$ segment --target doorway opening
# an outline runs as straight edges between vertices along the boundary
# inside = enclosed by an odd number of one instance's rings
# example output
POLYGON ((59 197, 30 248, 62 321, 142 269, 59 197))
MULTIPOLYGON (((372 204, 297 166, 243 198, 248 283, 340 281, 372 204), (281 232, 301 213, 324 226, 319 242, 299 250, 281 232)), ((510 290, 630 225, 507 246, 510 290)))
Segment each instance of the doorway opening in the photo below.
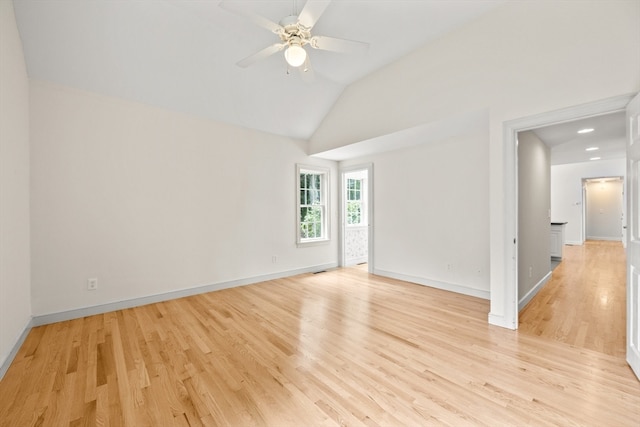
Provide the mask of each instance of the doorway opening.
MULTIPOLYGON (((619 356, 625 353, 625 317, 622 313, 625 305, 626 267, 623 246, 625 223, 624 175, 626 168, 626 121, 623 109, 625 100, 616 99, 564 111, 556 116, 563 120, 554 120, 554 113, 549 113, 547 123, 540 123, 517 131, 532 131, 549 146, 550 160, 546 167, 550 169, 551 202, 548 216, 551 223, 567 224, 567 239, 563 243, 577 246, 567 246, 568 257, 553 274, 549 283, 543 283, 521 312, 514 315, 516 327, 525 332, 605 353, 612 352, 619 356), (617 135, 598 134, 584 124, 596 119, 603 130, 605 121, 614 121, 617 135), (543 137, 567 131, 558 138, 566 138, 566 142, 548 143, 543 137), (588 143, 579 135, 581 131, 592 132, 594 136, 588 143), (583 156, 572 161, 572 150, 583 156), (554 159, 554 152, 561 154, 554 159), (610 120, 618 116, 620 120, 610 120)), ((522 229, 516 219, 516 266, 532 257, 521 259, 522 229)), ((520 179, 522 165, 518 156, 519 147, 515 140, 515 178, 520 179)), ((516 183, 515 208, 517 214, 522 197, 529 198, 516 183)), ((543 208, 538 217, 547 216, 543 208)), ((554 240, 547 238, 547 246, 554 240)))
POLYGON ((341 266, 347 266, 362 265, 367 264, 369 273, 373 271, 372 261, 373 245, 372 221, 373 213, 372 204, 373 194, 372 165, 365 165, 346 168, 341 171, 341 266))
POLYGON ((625 233, 626 229, 625 218, 624 181, 622 176, 608 176, 610 177, 583 178, 582 182, 583 188, 583 225, 582 236, 587 240, 621 241, 625 246, 625 233))
POLYGON ((546 126, 625 110, 627 106, 633 98, 634 94, 628 94, 563 109, 512 120, 503 123, 503 133, 504 137, 503 154, 505 160, 503 169, 504 201, 505 208, 503 225, 502 242, 499 246, 502 250, 499 265, 504 277, 504 283, 503 292, 494 292, 491 297, 492 311, 489 315, 490 323, 512 329, 518 329, 518 265, 517 246, 518 226, 517 219, 518 213, 517 170, 517 136, 518 132, 524 131, 546 126), (493 313, 494 304, 497 308, 498 313, 493 313))

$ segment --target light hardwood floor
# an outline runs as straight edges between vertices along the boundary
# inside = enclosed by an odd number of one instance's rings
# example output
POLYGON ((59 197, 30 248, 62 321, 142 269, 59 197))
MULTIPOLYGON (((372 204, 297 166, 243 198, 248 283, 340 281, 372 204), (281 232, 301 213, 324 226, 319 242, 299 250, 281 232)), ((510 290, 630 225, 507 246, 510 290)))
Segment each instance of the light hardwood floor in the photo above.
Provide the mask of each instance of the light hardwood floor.
POLYGON ((373 426, 474 425, 554 425, 637 426, 640 415, 640 384, 621 357, 487 325, 488 301, 369 275, 360 267, 283 279, 34 328, 0 385, 0 426, 80 426, 84 425, 171 426, 226 425, 310 426, 361 425, 373 426))
POLYGON ((626 350, 626 256, 621 242, 605 241, 588 241, 582 246, 565 246, 564 259, 553 272, 552 278, 521 312, 519 318, 519 332, 531 334, 585 348, 624 358, 626 350))

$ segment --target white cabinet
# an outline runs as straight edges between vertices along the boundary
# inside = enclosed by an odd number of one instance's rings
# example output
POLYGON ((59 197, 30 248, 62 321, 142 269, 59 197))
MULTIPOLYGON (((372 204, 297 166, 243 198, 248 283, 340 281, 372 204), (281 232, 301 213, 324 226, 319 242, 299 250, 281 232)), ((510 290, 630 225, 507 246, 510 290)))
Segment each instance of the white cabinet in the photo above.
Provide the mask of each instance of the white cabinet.
POLYGON ((550 253, 552 258, 557 259, 562 259, 563 255, 564 241, 564 230, 566 222, 561 223, 551 223, 550 249, 550 253))

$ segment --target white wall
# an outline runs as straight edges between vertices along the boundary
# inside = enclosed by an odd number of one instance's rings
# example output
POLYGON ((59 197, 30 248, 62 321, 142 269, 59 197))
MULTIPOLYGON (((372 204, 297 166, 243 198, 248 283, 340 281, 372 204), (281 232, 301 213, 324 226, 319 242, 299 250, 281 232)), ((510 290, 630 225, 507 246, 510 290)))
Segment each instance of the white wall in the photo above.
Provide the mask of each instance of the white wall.
POLYGON ((568 222, 565 228, 565 243, 579 245, 583 243, 582 233, 583 225, 583 206, 582 179, 587 178, 593 178, 615 176, 626 176, 626 159, 613 159, 551 166, 551 206, 552 222, 568 222))
MULTIPOLYGON (((491 318, 493 323, 514 327, 507 318, 514 303, 507 298, 506 288, 512 286, 512 247, 509 224, 515 220, 507 216, 506 195, 512 184, 506 180, 510 159, 506 159, 503 130, 506 121, 633 92, 640 91, 640 1, 599 2, 583 1, 561 2, 531 2, 509 2, 475 21, 353 84, 345 91, 312 138, 310 150, 315 153, 427 123, 434 122, 466 112, 489 109, 490 220, 483 227, 490 226, 490 245, 483 248, 491 254, 491 318)), ((456 171, 458 154, 452 153, 439 159, 440 165, 456 171)), ((452 217, 441 224, 443 228, 453 228, 457 224, 452 217)), ((480 172, 487 166, 478 162, 469 167, 480 172)), ((472 206, 467 215, 476 216, 472 206)), ((398 172, 405 166, 395 165, 398 172)), ((472 245, 484 243, 476 240, 472 245)))
POLYGON ((592 182, 587 182, 585 186, 586 222, 586 238, 589 240, 622 240, 622 234, 623 190, 623 183, 620 179, 619 181, 592 182))
POLYGON ((16 25, 12 1, 0 1, 0 367, 7 362, 11 352, 31 319, 29 205, 29 89, 28 80, 21 42, 16 25))
POLYGON ((196 287, 328 264, 337 264, 337 163, 308 158, 304 143, 121 100, 33 81, 31 85, 32 193, 31 202, 33 246, 32 254, 33 315, 47 314, 196 287), (331 203, 334 234, 330 244, 298 249, 295 244, 295 166, 296 162, 330 166, 332 183, 331 203), (86 280, 98 277, 99 290, 86 291, 86 280), (277 256, 277 264, 272 263, 272 255, 277 256))
POLYGON ((414 147, 342 162, 342 167, 373 162, 374 260, 374 273, 487 298, 489 290, 488 217, 489 210, 488 187, 488 132, 479 132, 414 147), (456 157, 455 166, 441 160, 456 157))
POLYGON ((549 214, 550 210, 550 149, 531 131, 518 133, 518 237, 517 241, 518 249, 518 300, 521 307, 539 291, 550 271, 550 235, 551 230, 549 214))

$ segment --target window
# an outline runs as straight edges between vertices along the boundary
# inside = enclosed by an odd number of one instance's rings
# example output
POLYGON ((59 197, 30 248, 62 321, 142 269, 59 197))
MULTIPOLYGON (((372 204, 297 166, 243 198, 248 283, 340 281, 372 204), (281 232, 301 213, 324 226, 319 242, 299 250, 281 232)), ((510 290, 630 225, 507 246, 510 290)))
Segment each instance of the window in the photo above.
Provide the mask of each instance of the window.
POLYGON ((361 225, 364 223, 363 210, 363 200, 362 196, 363 186, 363 179, 353 179, 349 178, 347 181, 347 225, 361 225))
POLYGON ((328 228, 328 210, 327 206, 328 194, 328 169, 313 167, 307 167, 298 165, 297 170, 298 193, 297 214, 297 240, 298 244, 304 244, 318 242, 328 241, 329 237, 328 228))

